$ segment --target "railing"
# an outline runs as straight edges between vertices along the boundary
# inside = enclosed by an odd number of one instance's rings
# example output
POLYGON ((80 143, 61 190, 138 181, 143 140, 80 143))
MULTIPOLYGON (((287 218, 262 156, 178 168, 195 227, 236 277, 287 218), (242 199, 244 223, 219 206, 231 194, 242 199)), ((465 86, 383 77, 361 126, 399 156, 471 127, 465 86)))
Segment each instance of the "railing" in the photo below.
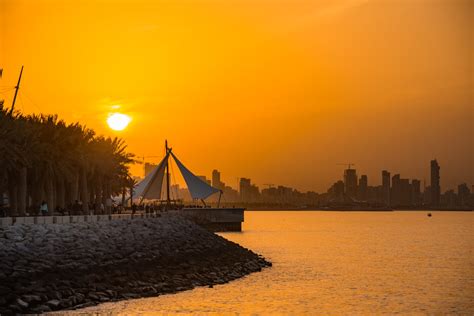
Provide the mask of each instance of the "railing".
POLYGON ((137 213, 133 214, 121 214, 99 215, 83 215, 61 216, 40 216, 18 217, 0 217, 0 227, 4 227, 13 225, 28 224, 67 224, 71 223, 92 222, 129 219, 140 218, 144 218, 157 217, 157 214, 149 213, 137 213))

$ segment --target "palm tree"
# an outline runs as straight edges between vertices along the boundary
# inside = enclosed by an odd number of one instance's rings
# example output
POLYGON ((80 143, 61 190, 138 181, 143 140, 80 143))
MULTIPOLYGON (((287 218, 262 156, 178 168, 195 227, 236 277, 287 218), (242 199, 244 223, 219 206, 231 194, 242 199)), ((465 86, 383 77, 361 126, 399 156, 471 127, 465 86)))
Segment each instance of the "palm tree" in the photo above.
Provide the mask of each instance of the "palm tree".
POLYGON ((133 155, 126 152, 126 146, 122 139, 98 136, 91 130, 77 123, 67 124, 54 115, 32 115, 26 116, 16 113, 10 114, 0 106, 0 196, 8 192, 10 211, 9 215, 23 215, 28 207, 37 207, 43 199, 47 201, 50 211, 54 213, 56 205, 62 208, 72 204, 76 200, 83 200, 83 211, 87 214, 89 201, 105 204, 111 195, 120 193, 123 183, 123 179, 129 177, 128 165, 133 162, 133 155))
POLYGON ((3 192, 8 191, 11 215, 24 215, 26 208, 26 168, 28 165, 28 160, 26 154, 28 145, 24 142, 28 137, 28 130, 24 128, 24 122, 21 117, 15 114, 11 115, 2 107, 0 107, 0 168, 0 191, 3 196, 3 192))

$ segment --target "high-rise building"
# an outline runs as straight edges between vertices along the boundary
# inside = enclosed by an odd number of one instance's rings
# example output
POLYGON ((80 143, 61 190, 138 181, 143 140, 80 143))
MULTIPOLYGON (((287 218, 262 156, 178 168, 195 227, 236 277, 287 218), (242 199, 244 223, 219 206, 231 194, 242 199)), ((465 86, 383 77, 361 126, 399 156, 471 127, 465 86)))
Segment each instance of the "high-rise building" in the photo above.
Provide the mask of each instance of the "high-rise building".
POLYGON ((423 204, 425 205, 429 205, 431 202, 431 186, 426 186, 423 193, 423 204))
POLYGON ((345 170, 344 175, 344 179, 345 191, 346 195, 350 197, 355 198, 357 194, 357 177, 356 170, 350 168, 345 170))
POLYGON ((386 170, 383 170, 382 173, 382 186, 383 196, 383 200, 386 205, 390 205, 390 186, 391 188, 390 174, 391 173, 386 170))
POLYGON ((395 174, 397 175, 392 176, 392 184, 390 192, 390 205, 395 206, 399 206, 400 204, 401 187, 400 182, 400 174, 395 174))
POLYGON ((144 167, 145 177, 149 175, 157 165, 156 164, 146 163, 145 163, 144 167))
POLYGON ((212 185, 213 187, 221 190, 224 189, 224 185, 221 181, 220 177, 221 175, 219 171, 217 170, 213 170, 212 173, 212 185))
POLYGON ((367 175, 361 175, 360 180, 359 178, 358 192, 358 196, 357 196, 359 200, 363 201, 367 200, 367 193, 368 183, 368 179, 367 175))
POLYGON ((244 202, 254 202, 258 200, 259 198, 260 193, 258 187, 252 184, 251 185, 251 180, 247 178, 241 178, 239 187, 241 200, 244 202))
POLYGON ((436 159, 431 161, 431 186, 430 184, 431 190, 431 205, 434 206, 439 206, 440 202, 440 167, 436 159))
POLYGON ((399 205, 402 206, 410 206, 411 204, 411 196, 412 190, 411 185, 409 179, 407 179, 401 178, 399 182, 399 205))
POLYGON ((460 207, 461 206, 467 206, 469 202, 469 198, 471 193, 466 183, 465 183, 458 185, 458 193, 457 193, 460 207))
POLYGON ((420 180, 414 179, 413 179, 411 183, 411 205, 415 205, 416 206, 421 205, 422 202, 421 197, 421 184, 420 180))
POLYGON ((211 180, 208 180, 206 176, 202 175, 197 175, 198 178, 210 185, 211 185, 211 180))
POLYGON ((335 198, 342 198, 344 194, 344 190, 345 186, 343 181, 340 180, 333 184, 333 185, 329 190, 328 194, 329 193, 335 198))
POLYGON ((453 208, 456 206, 456 202, 457 198, 456 194, 452 189, 445 192, 445 193, 440 196, 440 205, 441 203, 444 207, 453 208))

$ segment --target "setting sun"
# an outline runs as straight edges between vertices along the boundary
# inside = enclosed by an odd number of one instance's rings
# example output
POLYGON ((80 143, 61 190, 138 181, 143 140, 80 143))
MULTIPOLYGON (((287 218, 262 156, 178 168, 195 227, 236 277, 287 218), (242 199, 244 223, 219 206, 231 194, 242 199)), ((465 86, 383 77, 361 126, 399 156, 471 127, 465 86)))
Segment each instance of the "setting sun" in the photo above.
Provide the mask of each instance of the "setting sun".
POLYGON ((118 131, 124 130, 127 127, 131 120, 131 118, 127 115, 120 113, 113 113, 108 117, 107 122, 107 123, 111 129, 118 131))

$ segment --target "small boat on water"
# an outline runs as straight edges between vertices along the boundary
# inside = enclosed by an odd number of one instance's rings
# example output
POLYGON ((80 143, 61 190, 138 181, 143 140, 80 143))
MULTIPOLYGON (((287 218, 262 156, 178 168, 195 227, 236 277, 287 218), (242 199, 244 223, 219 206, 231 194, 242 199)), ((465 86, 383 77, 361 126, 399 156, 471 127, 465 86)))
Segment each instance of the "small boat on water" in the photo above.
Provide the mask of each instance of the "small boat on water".
POLYGON ((179 160, 165 141, 165 156, 161 161, 142 181, 138 183, 134 189, 136 197, 140 198, 140 204, 145 200, 159 200, 164 210, 180 212, 183 215, 192 219, 198 223, 214 231, 241 231, 241 225, 244 220, 244 214, 245 208, 225 207, 220 207, 220 203, 223 191, 214 187, 199 177, 195 175, 179 160), (174 160, 185 181, 192 198, 194 202, 201 201, 202 207, 197 206, 187 207, 178 201, 170 199, 170 182, 169 163, 171 157, 174 160), (205 201, 209 196, 219 194, 218 202, 216 207, 210 207, 205 201), (166 199, 162 199, 162 191, 164 182, 166 186, 166 199))

